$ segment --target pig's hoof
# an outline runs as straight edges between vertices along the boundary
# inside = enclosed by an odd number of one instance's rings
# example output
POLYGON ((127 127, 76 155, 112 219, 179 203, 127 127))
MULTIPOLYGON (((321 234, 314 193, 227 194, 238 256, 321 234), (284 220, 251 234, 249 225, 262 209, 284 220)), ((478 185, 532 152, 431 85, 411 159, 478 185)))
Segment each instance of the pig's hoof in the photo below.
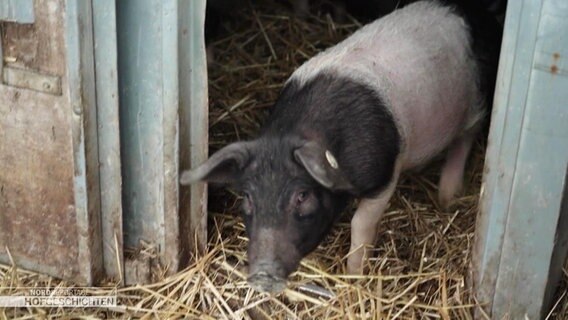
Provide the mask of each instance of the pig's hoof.
POLYGON ((443 178, 440 184, 438 194, 438 203, 441 209, 446 210, 452 205, 457 195, 461 192, 462 188, 461 181, 446 181, 443 178))
POLYGON ((260 271, 248 277, 247 281, 251 287, 258 291, 263 292, 274 294, 282 292, 286 287, 286 280, 278 277, 275 277, 263 271, 260 271))
POLYGON ((348 274, 357 275, 361 275, 363 271, 362 263, 361 259, 357 259, 355 262, 356 259, 349 259, 347 265, 347 270, 348 274))
POLYGON ((453 194, 452 196, 442 195, 440 194, 438 198, 438 203, 441 209, 446 210, 448 209, 453 199, 453 194))
POLYGON ((452 190, 445 189, 441 189, 438 195, 438 203, 441 209, 446 210, 450 208, 450 207, 453 203, 456 197, 456 191, 452 190))

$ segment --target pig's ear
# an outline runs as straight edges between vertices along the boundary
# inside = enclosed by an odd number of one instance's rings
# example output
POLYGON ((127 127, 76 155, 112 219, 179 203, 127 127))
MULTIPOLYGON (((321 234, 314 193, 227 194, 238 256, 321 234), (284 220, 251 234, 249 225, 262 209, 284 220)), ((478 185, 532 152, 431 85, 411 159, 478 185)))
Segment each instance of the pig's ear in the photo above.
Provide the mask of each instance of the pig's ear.
POLYGON ((336 191, 353 191, 354 187, 349 181, 340 167, 334 155, 328 150, 322 147, 316 141, 310 141, 294 151, 294 156, 305 168, 308 172, 318 183, 327 188, 336 191))
POLYGON ((181 185, 188 185, 198 181, 203 181, 211 183, 224 184, 230 184, 234 182, 248 163, 251 157, 251 151, 253 142, 239 142, 228 145, 214 154, 206 162, 191 170, 183 171, 179 180, 181 185))

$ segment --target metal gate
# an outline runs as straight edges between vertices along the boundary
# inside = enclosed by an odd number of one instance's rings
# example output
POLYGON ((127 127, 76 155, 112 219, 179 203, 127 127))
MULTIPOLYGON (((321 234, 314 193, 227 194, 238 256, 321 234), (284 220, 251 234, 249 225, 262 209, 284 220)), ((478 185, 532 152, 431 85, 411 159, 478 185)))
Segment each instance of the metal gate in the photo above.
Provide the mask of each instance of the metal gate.
MULTIPOLYGON (((124 260, 123 247, 138 247, 143 240, 156 247, 162 265, 175 272, 194 247, 203 247, 205 243, 205 191, 202 186, 179 191, 177 180, 180 164, 186 167, 204 160, 207 150, 207 96, 203 38, 204 0, 193 1, 35 0, 3 0, 0 6, 0 261, 86 284, 94 283, 104 275, 124 281, 125 266, 138 258, 124 260), (180 196, 189 199, 180 202, 180 196)), ((131 276, 131 281, 144 281, 147 270, 131 276)))

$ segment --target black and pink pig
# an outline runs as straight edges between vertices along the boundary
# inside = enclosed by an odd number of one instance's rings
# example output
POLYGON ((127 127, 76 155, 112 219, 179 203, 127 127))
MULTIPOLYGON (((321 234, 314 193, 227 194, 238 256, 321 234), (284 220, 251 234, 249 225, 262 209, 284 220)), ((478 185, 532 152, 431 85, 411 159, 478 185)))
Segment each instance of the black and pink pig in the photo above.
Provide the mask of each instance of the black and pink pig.
POLYGON ((182 173, 179 181, 184 185, 200 181, 231 185, 242 192, 244 219, 249 240, 248 253, 249 269, 248 282, 259 291, 278 292, 285 288, 288 275, 295 271, 301 259, 317 247, 350 201, 356 196, 360 201, 351 223, 351 244, 347 267, 350 272, 361 273, 364 248, 374 244, 380 219, 394 191, 402 171, 421 166, 442 152, 447 153, 439 181, 439 202, 446 206, 461 189, 465 164, 480 122, 487 113, 486 106, 494 79, 500 39, 495 31, 488 32, 485 21, 471 18, 460 9, 434 2, 420 1, 404 7, 362 28, 344 41, 312 58, 295 71, 286 83, 260 135, 254 140, 234 143, 220 150, 198 167, 182 173))

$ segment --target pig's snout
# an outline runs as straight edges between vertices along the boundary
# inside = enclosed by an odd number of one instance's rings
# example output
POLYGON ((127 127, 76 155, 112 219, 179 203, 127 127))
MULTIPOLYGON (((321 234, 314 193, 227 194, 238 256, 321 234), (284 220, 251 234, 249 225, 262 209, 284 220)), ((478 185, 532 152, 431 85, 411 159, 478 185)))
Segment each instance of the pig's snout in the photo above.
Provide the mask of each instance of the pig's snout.
POLYGON ((259 271, 250 275, 247 280, 250 286, 256 290, 261 292, 265 292, 274 294, 282 292, 286 287, 286 279, 281 277, 270 274, 265 271, 259 271))
POLYGON ((249 275, 247 280, 250 286, 258 291, 272 293, 281 293, 286 287, 286 273, 281 265, 276 261, 265 261, 254 262, 249 269, 249 275))

